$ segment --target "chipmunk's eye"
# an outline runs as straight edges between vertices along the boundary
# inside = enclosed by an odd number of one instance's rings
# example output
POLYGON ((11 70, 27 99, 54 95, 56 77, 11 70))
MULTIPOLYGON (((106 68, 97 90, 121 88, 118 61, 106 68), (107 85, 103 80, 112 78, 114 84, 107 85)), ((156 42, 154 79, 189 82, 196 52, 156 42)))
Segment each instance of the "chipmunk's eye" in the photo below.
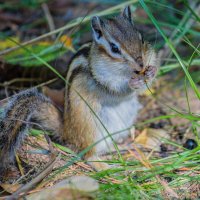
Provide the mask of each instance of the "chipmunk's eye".
POLYGON ((102 32, 99 30, 95 30, 97 34, 98 39, 100 39, 102 36, 102 32))
POLYGON ((111 51, 114 53, 121 54, 121 52, 119 48, 117 47, 118 46, 113 43, 110 43, 111 51))

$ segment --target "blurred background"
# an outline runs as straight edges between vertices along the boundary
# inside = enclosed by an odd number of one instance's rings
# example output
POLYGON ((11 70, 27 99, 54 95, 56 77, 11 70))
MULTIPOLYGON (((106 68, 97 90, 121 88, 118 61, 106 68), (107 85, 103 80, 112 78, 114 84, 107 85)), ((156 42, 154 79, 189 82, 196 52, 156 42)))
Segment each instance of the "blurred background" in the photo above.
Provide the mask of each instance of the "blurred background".
MULTIPOLYGON (((68 62, 72 54, 78 49, 80 45, 91 39, 91 33, 89 20, 90 16, 99 14, 109 16, 115 15, 123 9, 125 5, 131 4, 131 8, 137 28, 143 33, 145 39, 148 40, 161 55, 161 63, 166 67, 162 68, 162 74, 173 70, 172 75, 181 77, 185 76, 180 67, 163 38, 142 7, 139 1, 107 0, 19 0, 1 1, 0 2, 0 100, 20 90, 34 85, 38 85, 47 81, 54 82, 53 87, 58 88, 63 87, 64 82, 51 80, 58 77, 55 74, 31 54, 34 53, 48 63, 64 76, 68 66, 68 62), (28 43, 24 48, 19 48, 19 44, 28 43), (176 64, 173 66, 168 66, 168 64, 176 64)), ((159 1, 145 1, 149 9, 157 20, 158 24, 171 41, 183 60, 188 61, 192 55, 192 61, 195 60, 194 63, 200 63, 196 59, 198 53, 193 50, 198 47, 200 39, 199 34, 199 5, 198 1, 190 1, 182 0, 178 1, 163 0, 159 1)), ((197 84, 200 80, 200 72, 196 70, 196 65, 191 68, 191 74, 197 84)))

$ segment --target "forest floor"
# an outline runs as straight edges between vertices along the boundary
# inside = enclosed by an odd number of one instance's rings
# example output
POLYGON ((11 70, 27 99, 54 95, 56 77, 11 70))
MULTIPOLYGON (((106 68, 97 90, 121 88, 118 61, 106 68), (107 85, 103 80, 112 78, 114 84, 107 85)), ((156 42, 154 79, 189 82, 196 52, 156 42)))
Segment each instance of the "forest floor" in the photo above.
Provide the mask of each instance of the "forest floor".
POLYGON ((95 172, 88 164, 81 160, 68 148, 52 142, 40 130, 32 129, 23 146, 16 154, 17 165, 10 170, 3 183, 0 183, 0 199, 10 196, 15 199, 25 195, 27 199, 197 199, 200 195, 200 168, 199 163, 200 153, 200 69, 199 46, 200 36, 198 11, 200 13, 200 5, 195 1, 182 1, 175 3, 168 1, 160 1, 160 3, 154 3, 139 1, 73 1, 58 0, 50 1, 13 1, 0 3, 0 111, 2 111, 10 96, 15 94, 22 90, 35 86, 39 88, 46 86, 59 90, 63 88, 65 84, 54 72, 32 54, 39 56, 44 62, 48 62, 60 75, 65 76, 69 59, 82 43, 91 40, 91 34, 89 21, 90 15, 114 15, 130 3, 134 18, 139 30, 143 32, 145 37, 153 44, 157 52, 162 53, 160 71, 152 87, 140 95, 139 100, 142 105, 135 127, 135 136, 124 141, 118 145, 120 156, 114 147, 111 153, 102 157, 114 167, 101 172, 95 172), (73 188, 69 183, 71 180, 77 188, 73 188), (25 49, 20 45, 28 41, 25 49), (62 180, 68 181, 68 183, 58 184, 62 180), (150 17, 152 12, 157 21, 150 17), (159 29, 164 31, 164 37, 159 29), (176 51, 173 56, 172 51, 176 51))

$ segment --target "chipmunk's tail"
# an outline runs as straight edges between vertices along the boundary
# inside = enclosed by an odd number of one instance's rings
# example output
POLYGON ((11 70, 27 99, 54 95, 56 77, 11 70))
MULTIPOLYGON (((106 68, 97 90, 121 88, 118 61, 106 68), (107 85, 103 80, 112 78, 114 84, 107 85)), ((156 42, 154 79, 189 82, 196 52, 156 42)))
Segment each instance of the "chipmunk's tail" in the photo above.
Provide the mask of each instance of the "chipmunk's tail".
POLYGON ((50 100, 40 93, 35 89, 25 91, 21 92, 13 97, 12 97, 7 106, 0 117, 0 173, 0 177, 4 174, 2 174, 15 160, 15 150, 19 148, 21 144, 28 132, 28 130, 31 124, 32 119, 36 120, 36 122, 40 125, 40 129, 51 131, 52 133, 60 135, 62 134, 63 126, 61 113, 59 111, 51 102, 50 100))

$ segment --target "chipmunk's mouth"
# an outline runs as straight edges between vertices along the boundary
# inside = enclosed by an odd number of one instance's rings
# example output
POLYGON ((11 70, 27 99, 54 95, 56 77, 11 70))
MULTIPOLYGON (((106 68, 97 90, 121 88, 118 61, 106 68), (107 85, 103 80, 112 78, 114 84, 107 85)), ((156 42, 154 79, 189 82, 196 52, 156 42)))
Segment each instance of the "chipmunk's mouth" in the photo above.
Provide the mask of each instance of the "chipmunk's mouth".
POLYGON ((139 75, 140 73, 140 71, 135 71, 137 70, 133 71, 134 74, 139 75))
POLYGON ((133 76, 138 75, 145 76, 143 77, 147 76, 145 77, 151 77, 152 75, 152 77, 156 75, 157 71, 157 68, 153 66, 148 66, 139 71, 138 70, 134 70, 133 72, 133 76))
POLYGON ((131 77, 129 81, 129 84, 130 88, 135 89, 137 89, 144 88, 146 84, 150 82, 151 83, 153 79, 154 79, 157 72, 157 68, 153 66, 149 66, 144 69, 140 71, 134 71, 132 76, 131 77))
POLYGON ((140 75, 145 76, 145 70, 141 70, 143 71, 133 71, 133 74, 136 75, 140 75))
POLYGON ((140 70, 141 71, 137 70, 134 70, 133 73, 137 75, 145 75, 145 73, 148 69, 148 67, 146 67, 140 70))

